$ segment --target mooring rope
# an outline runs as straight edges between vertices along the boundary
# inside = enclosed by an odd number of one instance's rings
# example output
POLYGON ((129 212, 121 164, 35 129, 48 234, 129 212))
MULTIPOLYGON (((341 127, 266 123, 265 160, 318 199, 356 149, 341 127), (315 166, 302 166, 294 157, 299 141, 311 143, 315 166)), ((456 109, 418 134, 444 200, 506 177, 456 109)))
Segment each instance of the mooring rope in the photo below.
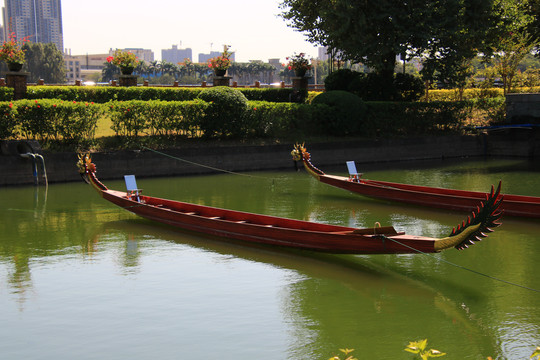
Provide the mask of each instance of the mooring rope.
POLYGON ((164 153, 153 149, 142 146, 142 148, 153 152, 170 158, 179 161, 187 163, 191 165, 202 167, 216 171, 230 174, 254 178, 257 178, 273 180, 275 179, 266 177, 240 173, 219 168, 211 166, 198 163, 184 159, 164 153))
POLYGON ((475 274, 483 276, 493 280, 513 286, 528 290, 535 292, 540 292, 540 290, 529 287, 515 283, 502 279, 474 270, 454 263, 449 261, 442 258, 435 257, 434 255, 424 252, 402 243, 394 239, 389 238, 383 235, 382 237, 386 239, 394 242, 402 246, 410 249, 415 251, 420 254, 428 256, 441 261, 452 266, 459 268, 463 270, 471 272, 475 274))

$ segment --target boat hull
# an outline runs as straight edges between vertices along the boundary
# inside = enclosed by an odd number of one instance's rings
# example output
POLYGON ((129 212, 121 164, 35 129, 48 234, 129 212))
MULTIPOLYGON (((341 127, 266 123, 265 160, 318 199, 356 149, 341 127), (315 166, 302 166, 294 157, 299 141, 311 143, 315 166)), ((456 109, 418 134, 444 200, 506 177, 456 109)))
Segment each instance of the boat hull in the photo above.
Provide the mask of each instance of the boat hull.
MULTIPOLYGON (((479 192, 438 188, 363 179, 356 181, 351 181, 346 177, 330 175, 317 175, 320 182, 336 187, 369 197, 423 206, 470 212, 477 208, 479 201, 485 200, 487 193, 479 192)), ((521 217, 540 218, 540 198, 536 197, 504 194, 500 208, 507 215, 521 217)))
POLYGON ((102 191, 103 198, 139 216, 185 230, 226 238, 271 245, 334 253, 375 254, 413 253, 423 252, 428 253, 436 252, 434 245, 436 238, 408 235, 396 232, 391 228, 359 229, 249 213, 211 207, 145 196, 140 203, 127 197, 126 193, 112 190, 102 191), (379 234, 385 229, 392 229, 386 234, 379 234))

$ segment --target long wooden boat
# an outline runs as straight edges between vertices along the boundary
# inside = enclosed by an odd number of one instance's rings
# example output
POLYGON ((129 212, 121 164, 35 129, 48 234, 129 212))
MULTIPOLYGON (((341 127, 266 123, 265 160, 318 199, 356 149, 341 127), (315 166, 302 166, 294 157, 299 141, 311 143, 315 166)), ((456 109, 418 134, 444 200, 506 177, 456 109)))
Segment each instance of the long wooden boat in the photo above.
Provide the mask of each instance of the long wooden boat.
MULTIPOLYGON (((311 163, 311 158, 304 145, 296 144, 291 154, 295 161, 302 161, 306 171, 320 182, 369 197, 417 205, 470 212, 477 207, 478 202, 485 198, 486 193, 480 192, 413 185, 398 183, 365 179, 360 176, 352 176, 348 177, 331 175, 326 174, 311 163)), ((500 209, 507 215, 521 217, 540 218, 540 197, 504 194, 500 209)))
POLYGON ((500 225, 498 221, 501 215, 498 209, 500 203, 498 199, 499 189, 490 193, 468 219, 454 229, 449 237, 440 239, 428 237, 408 235, 402 232, 398 232, 391 226, 362 229, 317 223, 218 208, 159 198, 143 195, 137 192, 110 190, 96 178, 96 167, 91 161, 90 156, 80 156, 78 164, 79 171, 85 180, 92 185, 104 199, 139 216, 190 231, 221 237, 258 243, 333 253, 375 254, 384 253, 432 253, 453 247, 463 249, 487 236, 491 229, 500 225))

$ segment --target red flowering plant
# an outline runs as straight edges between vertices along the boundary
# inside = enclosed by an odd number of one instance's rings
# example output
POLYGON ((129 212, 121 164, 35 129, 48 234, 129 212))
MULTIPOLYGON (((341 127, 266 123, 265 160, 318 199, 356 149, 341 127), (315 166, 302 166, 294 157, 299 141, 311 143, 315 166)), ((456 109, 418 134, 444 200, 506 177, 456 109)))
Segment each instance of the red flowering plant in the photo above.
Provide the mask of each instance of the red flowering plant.
POLYGON ((289 70, 302 70, 306 71, 311 69, 310 59, 309 61, 305 56, 307 54, 303 53, 297 54, 295 53, 292 57, 288 58, 290 57, 285 58, 289 61, 287 65, 287 66, 289 70))
POLYGON ((139 61, 136 56, 136 55, 128 51, 125 51, 118 49, 114 52, 114 56, 107 57, 107 62, 111 63, 116 66, 120 67, 121 71, 129 70, 133 71, 133 69, 138 65, 139 61))
POLYGON ((225 45, 222 54, 209 60, 208 63, 209 68, 211 68, 215 70, 226 70, 230 67, 232 63, 229 57, 233 54, 227 50, 231 47, 227 46, 229 45, 225 45))
POLYGON ((18 42, 16 39, 16 35, 13 31, 9 36, 9 40, 4 42, 0 48, 0 59, 8 64, 24 64, 25 60, 25 50, 22 49, 22 44, 28 41, 27 37, 23 38, 22 42, 18 42))

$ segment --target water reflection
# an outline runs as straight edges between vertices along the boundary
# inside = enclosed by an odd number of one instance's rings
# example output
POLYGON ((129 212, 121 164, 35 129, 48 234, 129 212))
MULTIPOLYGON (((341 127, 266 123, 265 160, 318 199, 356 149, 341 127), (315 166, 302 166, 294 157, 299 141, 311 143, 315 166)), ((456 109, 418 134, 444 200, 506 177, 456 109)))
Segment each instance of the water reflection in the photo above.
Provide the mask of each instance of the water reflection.
MULTIPOLYGON (((477 316, 466 306, 452 300, 451 294, 446 294, 424 282, 390 270, 372 261, 371 256, 337 256, 301 251, 278 249, 207 237, 192 236, 141 220, 127 220, 107 223, 103 232, 107 234, 114 233, 127 235, 125 242, 126 250, 130 241, 146 238, 149 232, 158 239, 189 246, 222 255, 222 259, 234 258, 268 264, 275 268, 292 270, 297 273, 287 287, 280 291, 283 317, 291 329, 289 351, 291 358, 318 358, 329 349, 337 349, 346 345, 356 347, 371 347, 370 352, 391 356, 395 353, 396 337, 405 340, 414 333, 437 332, 437 323, 441 322, 451 324, 455 334, 444 340, 463 347, 465 341, 468 352, 481 357, 487 346, 492 352, 495 347, 486 334, 490 330, 479 322, 477 316), (406 328, 394 329, 398 316, 406 323, 410 322, 406 328), (373 332, 379 333, 384 340, 373 343, 373 332), (417 312, 418 322, 409 320, 411 312, 417 312), (479 339, 484 339, 482 346, 478 346, 479 339), (391 338, 384 337, 391 333, 391 338)), ((384 256, 390 261, 398 256, 384 256)))
MULTIPOLYGON (((9 348, 16 334, 28 332, 28 324, 48 326, 36 308, 47 307, 54 317, 69 324, 71 317, 89 308, 118 320, 105 326, 90 315, 77 316, 78 323, 91 330, 87 334, 93 343, 121 343, 144 342, 165 352, 185 355, 172 345, 166 346, 154 320, 166 318, 172 344, 183 338, 190 357, 200 355, 190 344, 206 344, 221 350, 227 345, 214 339, 224 335, 234 347, 229 353, 242 358, 330 358, 340 347, 358 348, 357 357, 398 358, 408 341, 429 338, 430 344, 457 358, 527 358, 540 341, 539 331, 540 301, 537 293, 468 272, 464 268, 540 290, 539 267, 534 255, 540 250, 539 238, 540 222, 509 218, 487 239, 463 252, 452 250, 434 255, 337 256, 259 246, 184 233, 137 218, 103 201, 85 184, 51 185, 46 197, 30 188, 0 189, 0 269, 4 269, 6 291, 0 291, 0 300, 6 309, 13 300, 19 305, 19 317, 7 312, 7 326, 13 330, 2 337, 9 348), (137 321, 150 331, 143 336, 131 325, 137 321), (133 318, 133 309, 143 313, 143 318, 133 318)), ((234 209, 343 225, 370 227, 378 222, 408 233, 438 237, 445 236, 465 217, 460 213, 395 204, 365 198, 318 183, 303 173, 260 173, 255 179, 228 175, 163 179, 139 179, 139 185, 152 195, 234 209)), ((529 194, 533 191, 524 187, 536 174, 500 173, 501 165, 494 165, 486 172, 475 165, 468 168, 454 165, 440 169, 409 169, 393 172, 374 170, 371 177, 403 182, 408 180, 438 181, 451 187, 492 185, 492 176, 484 177, 482 171, 511 179, 509 186, 529 194)), ((55 353, 47 345, 47 337, 40 335, 34 339, 51 359, 55 353)), ((126 357, 129 351, 119 345, 117 357, 126 357)), ((129 352, 132 358, 149 355, 144 352, 129 352)), ((112 188, 124 188, 119 181, 107 183, 112 188)), ((505 162, 501 168, 510 169, 510 163, 505 162)))

